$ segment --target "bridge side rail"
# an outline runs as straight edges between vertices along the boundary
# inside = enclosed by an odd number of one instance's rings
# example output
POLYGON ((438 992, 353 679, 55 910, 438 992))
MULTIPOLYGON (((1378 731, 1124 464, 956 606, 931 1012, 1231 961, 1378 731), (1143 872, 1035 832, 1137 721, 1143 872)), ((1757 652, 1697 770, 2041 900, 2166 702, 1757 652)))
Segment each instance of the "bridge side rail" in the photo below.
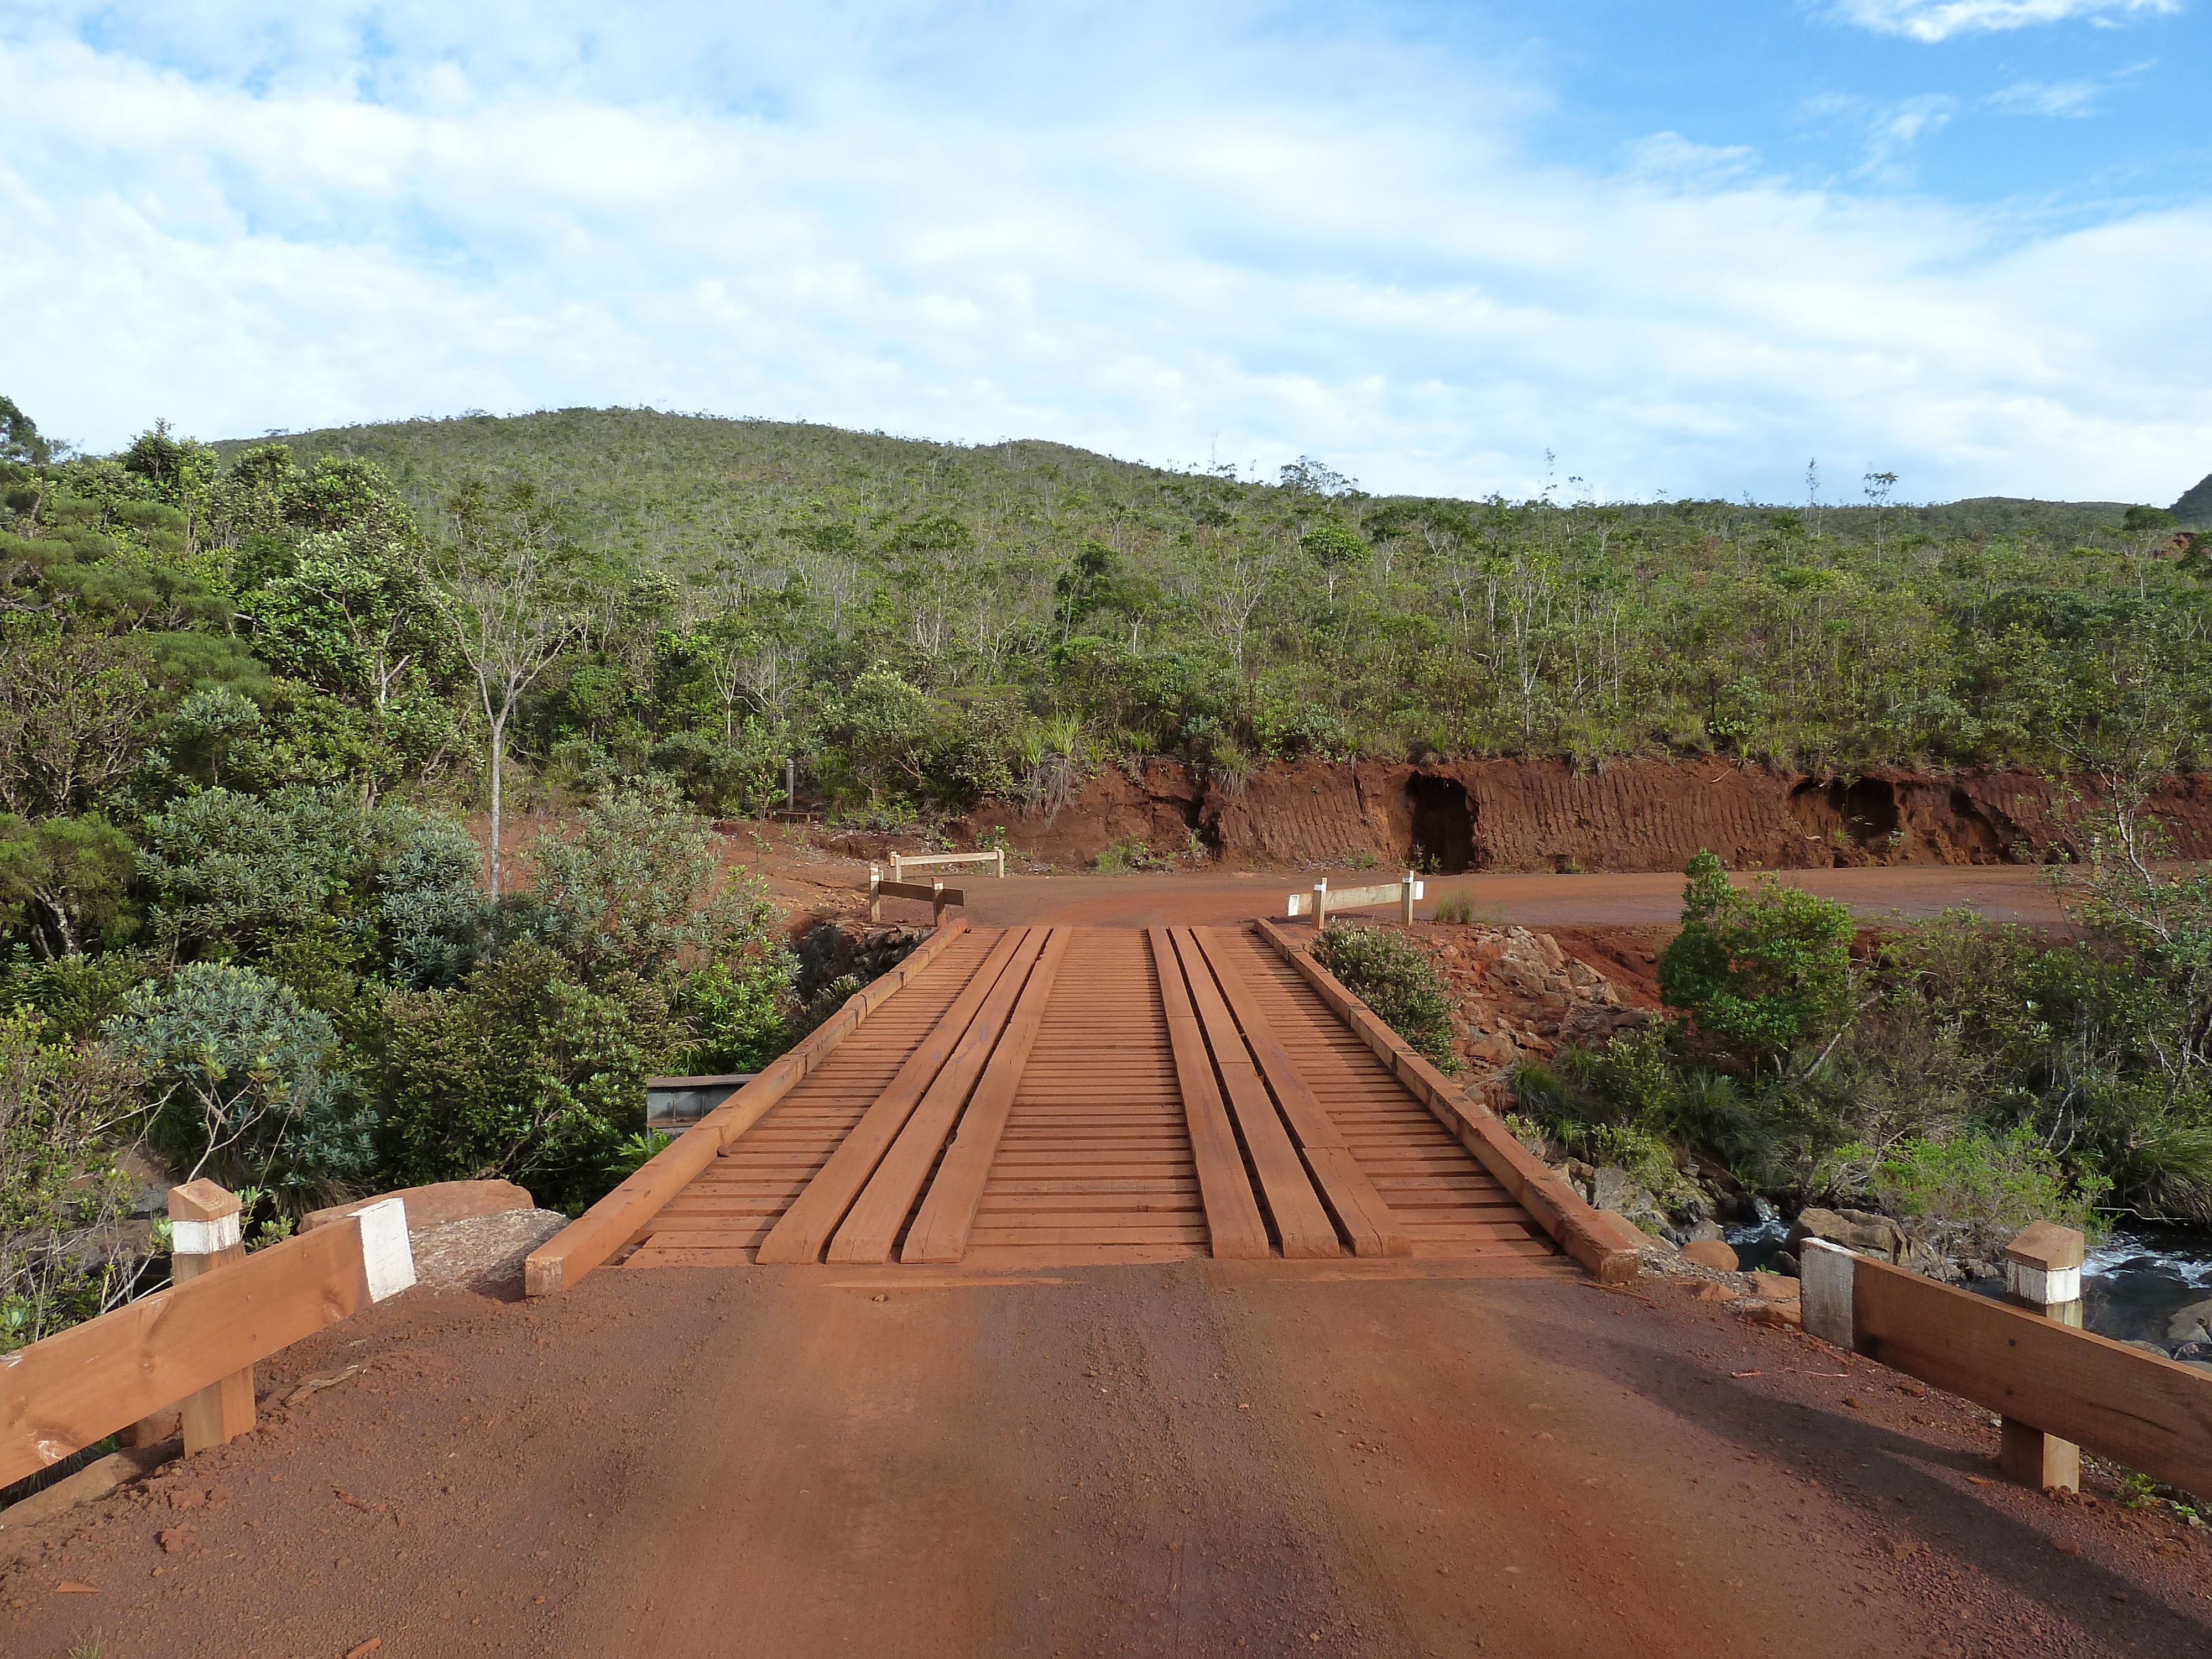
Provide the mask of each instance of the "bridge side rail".
MULTIPOLYGON (((188 1452, 225 1441, 252 1426, 251 1382, 242 1401, 202 1398, 216 1390, 235 1394, 234 1380, 256 1363, 416 1282, 403 1199, 389 1198, 365 1206, 337 1224, 319 1227, 232 1261, 228 1254, 238 1249, 236 1199, 224 1193, 231 1206, 201 1239, 188 1236, 194 1221, 179 1220, 178 1256, 222 1257, 221 1265, 0 1358, 0 1487, 4 1487, 132 1425, 185 1402, 185 1436, 188 1452), (191 1407, 205 1407, 204 1423, 191 1407)), ((209 1182, 191 1187, 217 1194, 209 1182)))
POLYGON ((1261 937, 1305 980, 1412 1092, 1532 1216, 1563 1251, 1604 1284, 1626 1283, 1640 1273, 1637 1252, 1650 1241, 1623 1216, 1594 1209, 1561 1177, 1529 1153, 1488 1108, 1476 1102, 1413 1049, 1361 1000, 1282 931, 1263 918, 1253 924, 1261 937))
POLYGON ((1001 849, 963 854, 903 854, 894 852, 887 855, 895 881, 904 881, 906 870, 933 866, 957 866, 988 863, 994 865, 996 876, 1002 879, 1005 875, 1005 850, 1001 849))
MULTIPOLYGON (((1806 1241, 1802 1259, 1804 1328, 1834 1347, 1869 1358, 2001 1414, 2005 1425, 2003 1468, 2027 1485, 2070 1487, 2076 1483, 2067 1455, 2078 1444, 2191 1493, 2212 1493, 2212 1378, 2173 1360, 2077 1328, 2059 1311, 2066 1304, 2034 1283, 2036 1271, 2015 1273, 2016 1291, 2039 1309, 2014 1306, 1936 1282, 1908 1270, 1814 1239, 1806 1241)), ((2015 1267, 2027 1265, 2018 1249, 2008 1253, 2015 1267)))
POLYGON ((620 1249, 726 1148, 750 1128, 864 1021, 870 1013, 930 963, 968 925, 956 919, 941 926, 895 967, 850 998, 840 1011, 799 1045, 774 1061, 525 1261, 525 1291, 532 1297, 556 1294, 572 1285, 620 1249))

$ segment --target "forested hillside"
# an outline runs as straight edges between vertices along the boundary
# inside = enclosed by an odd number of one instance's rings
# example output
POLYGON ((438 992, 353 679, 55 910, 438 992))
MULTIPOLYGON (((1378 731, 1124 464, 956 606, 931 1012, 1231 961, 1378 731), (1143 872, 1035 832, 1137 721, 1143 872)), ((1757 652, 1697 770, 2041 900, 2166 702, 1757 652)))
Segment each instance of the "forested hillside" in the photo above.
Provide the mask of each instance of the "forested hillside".
MULTIPOLYGON (((642 1079, 652 1072, 739 1070, 781 1049, 831 1004, 800 1008, 781 924, 753 884, 721 878, 706 815, 757 810, 778 793, 787 757, 834 812, 903 825, 989 795, 1050 811, 1093 770, 1168 753, 1231 794, 1266 760, 1296 757, 1731 753, 1819 769, 2012 762, 2126 781, 2199 764, 2212 672, 2203 548, 2151 508, 1998 501, 1891 506, 1887 477, 1853 482, 1858 505, 1618 504, 1484 501, 1376 498, 1310 459, 1267 482, 1133 465, 1037 441, 970 449, 823 428, 612 410, 415 422, 210 446, 155 426, 118 456, 58 455, 24 411, 0 402, 0 921, 9 950, 0 994, 0 1346, 127 1294, 144 1259, 113 1246, 131 1190, 113 1155, 142 1134, 186 1172, 247 1188, 267 1229, 333 1194, 444 1178, 506 1175, 552 1203, 581 1205, 644 1156, 642 1079), (568 804, 568 830, 503 858, 496 830, 515 780, 568 804)), ((2160 1110, 2203 1115, 2197 1063, 2160 1110)))

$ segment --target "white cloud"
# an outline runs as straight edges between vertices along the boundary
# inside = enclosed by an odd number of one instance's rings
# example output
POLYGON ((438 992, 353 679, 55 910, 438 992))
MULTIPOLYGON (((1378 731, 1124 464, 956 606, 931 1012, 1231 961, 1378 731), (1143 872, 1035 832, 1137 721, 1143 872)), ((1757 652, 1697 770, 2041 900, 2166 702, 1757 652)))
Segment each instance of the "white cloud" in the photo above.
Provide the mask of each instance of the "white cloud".
MULTIPOLYGON (((1900 491, 2168 499, 2212 465, 2212 420, 2176 389, 2212 380, 2212 211, 2183 209, 2062 235, 1942 204, 1802 189, 1761 174, 1753 155, 1659 134, 1613 175, 1544 165, 1522 146, 1529 90, 1410 50, 1249 33, 1191 12, 1080 14, 1061 35, 1011 39, 1000 13, 665 14, 603 42, 540 12, 534 28, 427 8, 377 15, 380 38, 419 41, 404 58, 364 47, 359 27, 296 8, 266 26, 214 9, 176 16, 175 69, 58 30, 0 42, 0 100, 11 129, 0 163, 4 388, 61 435, 112 446, 158 414, 204 436, 467 409, 617 403, 806 418, 976 441, 1041 435, 1165 463, 1320 455, 1375 489, 1522 494, 1540 483, 1546 447, 1606 495, 1791 493, 1807 453, 1903 474, 1900 491)), ((1900 147, 1948 112, 1899 106, 1865 117, 1900 147)))
POLYGON ((1990 96, 1988 102, 1996 107, 2025 113, 2078 118, 2088 115, 2094 100, 2103 88, 2094 82, 2074 81, 2053 83, 2026 81, 2008 85, 1990 96))
POLYGON ((2108 23, 2117 15, 2170 15, 2181 10, 2181 0, 1838 0, 1834 13, 1844 21, 1876 31, 1934 43, 1960 34, 2003 31, 2081 18, 2108 23))

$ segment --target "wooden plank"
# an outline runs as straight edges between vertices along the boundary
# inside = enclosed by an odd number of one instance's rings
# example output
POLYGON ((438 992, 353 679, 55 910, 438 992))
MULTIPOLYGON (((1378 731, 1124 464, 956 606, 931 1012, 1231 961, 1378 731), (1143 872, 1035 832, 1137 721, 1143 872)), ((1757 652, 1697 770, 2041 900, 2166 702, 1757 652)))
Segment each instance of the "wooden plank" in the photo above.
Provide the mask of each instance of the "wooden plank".
POLYGON ((964 889, 942 888, 929 884, 885 880, 878 883, 873 890, 880 897, 907 899, 946 906, 965 906, 964 889))
POLYGON ((1181 967, 1164 927, 1147 929, 1148 943, 1164 1011, 1185 1124, 1205 1204, 1213 1255, 1224 1259, 1261 1259, 1272 1255, 1265 1222, 1252 1188, 1181 967))
POLYGON ((1188 927, 1168 930, 1198 1024, 1206 1037, 1226 1098, 1241 1130, 1285 1259, 1339 1258, 1342 1253, 1337 1233, 1243 1042, 1234 1021, 1188 927))
POLYGON ((671 1199, 780 1102, 796 1085, 839 1047, 873 1010, 928 968, 968 927, 957 919, 939 928, 896 967, 849 999, 842 1009, 793 1049, 765 1067, 717 1108, 525 1260, 525 1291, 531 1297, 555 1294, 574 1284, 632 1239, 671 1199))
POLYGON ((1049 929, 1027 929, 1016 954, 976 1012, 940 1073, 920 1102, 830 1243, 827 1260, 842 1263, 872 1263, 886 1261, 925 1182, 1007 1030, 1017 1005, 1051 936, 1049 929))
MULTIPOLYGON (((12 1483, 232 1376, 402 1287, 371 1269, 379 1239, 364 1253, 362 1217, 354 1216, 272 1245, 237 1263, 177 1285, 0 1358, 0 1487, 12 1483)), ((404 1249, 404 1219, 396 1219, 400 1250, 404 1249)))
MULTIPOLYGON (((909 1263, 951 1263, 961 1260, 1012 1108, 1073 933, 1064 927, 1053 930, 1008 1019, 1004 1034, 984 1070, 901 1251, 901 1261, 909 1263)), ((884 1260, 884 1255, 841 1257, 833 1245, 833 1260, 884 1260)))
POLYGON ((1215 929, 1192 929, 1194 938, 1212 968, 1226 1001, 1279 1103, 1291 1135, 1304 1155, 1317 1187, 1359 1256, 1392 1256, 1410 1255, 1410 1243, 1382 1199, 1281 1046, 1215 929))
POLYGON ((1556 1244, 1604 1284, 1627 1283, 1638 1277, 1641 1237, 1624 1218, 1595 1211, 1565 1181, 1523 1148, 1492 1112, 1456 1088, 1281 931, 1262 919, 1254 928, 1488 1171, 1531 1213, 1556 1244))
POLYGON ((1859 1255, 1850 1261, 1853 1346, 1858 1352, 2047 1434, 2057 1436, 2166 1483, 2196 1492, 2212 1492, 2212 1378, 2171 1360, 2021 1309, 1947 1286, 1892 1265, 1859 1255))
POLYGON ((1009 930, 1003 933, 954 1003, 871 1106, 760 1248, 762 1262, 811 1262, 816 1260, 945 1062, 974 1013, 989 994, 1026 935, 1026 930, 1009 930))

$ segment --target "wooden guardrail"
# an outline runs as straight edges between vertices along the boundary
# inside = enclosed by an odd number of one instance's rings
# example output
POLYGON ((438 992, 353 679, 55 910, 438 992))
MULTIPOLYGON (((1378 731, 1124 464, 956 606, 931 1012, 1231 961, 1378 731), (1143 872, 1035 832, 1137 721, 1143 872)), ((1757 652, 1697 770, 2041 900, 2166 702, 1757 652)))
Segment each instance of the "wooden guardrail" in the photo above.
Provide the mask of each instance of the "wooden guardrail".
POLYGON ((802 1078, 845 1040, 872 1012, 925 968, 967 927, 957 918, 939 929, 897 964, 850 998, 839 1012, 795 1048, 775 1060, 525 1261, 525 1293, 532 1297, 557 1293, 572 1285, 629 1243, 686 1185, 779 1103, 802 1078))
POLYGON ((2014 1306, 1937 1283, 1905 1269, 1816 1239, 1806 1240, 1801 1257, 1803 1328, 1838 1349, 1863 1355, 1999 1413, 2003 1423, 2001 1468, 2024 1484, 2072 1489, 2078 1485, 2078 1445, 2192 1493, 2212 1494, 2212 1378, 2170 1359, 2078 1328, 2081 1234, 2039 1223, 2016 1239, 2007 1261, 2014 1292, 2030 1305, 2014 1306))
POLYGON ((1002 849, 964 854, 906 854, 893 853, 889 855, 894 881, 903 881, 908 870, 933 866, 957 866, 989 863, 994 864, 996 876, 1002 879, 1005 875, 1005 853, 1002 849))
POLYGON ((1528 1152, 1491 1110, 1469 1097, 1411 1048, 1359 999, 1272 923, 1261 919, 1253 924, 1260 933, 1322 997, 1413 1093, 1534 1218, 1561 1249, 1604 1284, 1628 1283, 1641 1273, 1637 1252, 1650 1241, 1622 1215, 1593 1209, 1566 1181, 1528 1152))
POLYGON ((1318 928, 1325 926, 1331 911, 1397 905, 1401 908, 1402 922, 1409 926, 1413 922, 1413 903, 1424 896, 1425 884, 1413 872, 1407 871, 1399 881, 1331 890, 1326 878, 1316 884, 1310 894, 1293 892, 1288 896, 1286 915, 1290 918, 1311 914, 1318 928))
POLYGON ((933 923, 941 927, 946 907, 965 905, 964 890, 948 888, 939 882, 925 884, 884 879, 880 866, 871 864, 868 893, 868 914, 871 922, 881 922, 881 901, 884 898, 905 898, 933 904, 933 923))
POLYGON ((238 1200, 211 1183, 199 1181, 173 1195, 176 1272, 170 1287, 0 1358, 0 1486, 6 1486, 143 1419, 182 1406, 186 1452, 227 1441, 252 1426, 252 1366, 296 1341, 415 1283, 403 1199, 388 1198, 359 1209, 343 1222, 307 1232, 245 1256, 240 1242, 238 1200))

